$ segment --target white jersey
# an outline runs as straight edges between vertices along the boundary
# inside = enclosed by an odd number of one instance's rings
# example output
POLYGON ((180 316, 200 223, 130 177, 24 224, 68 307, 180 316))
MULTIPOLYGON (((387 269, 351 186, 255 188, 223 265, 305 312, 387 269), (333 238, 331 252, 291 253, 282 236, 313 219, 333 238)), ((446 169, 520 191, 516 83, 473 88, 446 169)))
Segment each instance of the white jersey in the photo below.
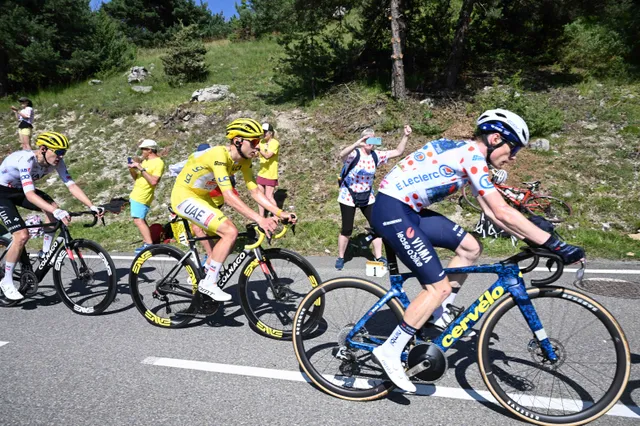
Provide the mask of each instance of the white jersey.
POLYGON ((451 195, 466 184, 470 182, 474 196, 483 196, 496 190, 489 178, 489 171, 485 157, 480 153, 475 143, 470 141, 454 141, 446 139, 440 139, 428 143, 413 153, 406 157, 387 174, 381 182, 379 192, 383 193, 406 203, 415 211, 419 211, 451 195))
POLYGON ((61 158, 57 166, 48 165, 44 166, 39 164, 33 151, 26 150, 15 152, 6 157, 0 166, 0 185, 13 188, 22 188, 25 193, 35 190, 34 182, 57 170, 58 174, 67 187, 74 183, 63 160, 61 158))

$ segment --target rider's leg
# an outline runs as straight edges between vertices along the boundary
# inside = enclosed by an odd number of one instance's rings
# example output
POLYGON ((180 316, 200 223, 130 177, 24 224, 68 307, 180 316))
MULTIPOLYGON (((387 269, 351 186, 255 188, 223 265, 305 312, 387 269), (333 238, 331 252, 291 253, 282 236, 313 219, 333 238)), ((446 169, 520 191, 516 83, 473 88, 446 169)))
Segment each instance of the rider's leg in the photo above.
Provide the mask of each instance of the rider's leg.
MULTIPOLYGON (((210 261, 212 254, 213 248, 214 246, 212 240, 201 240, 200 242, 203 246, 207 255, 207 260, 206 262, 207 266, 210 261)), ((207 236, 206 232, 202 228, 198 226, 192 226, 192 230, 194 234, 197 238, 202 238, 207 236)))
MULTIPOLYGON (((44 228, 42 253, 47 253, 51 246, 55 232, 52 227, 45 227, 44 228)), ((54 223, 56 220, 52 213, 45 212, 45 217, 44 224, 54 223)), ((57 209, 58 205, 54 202, 52 202, 53 207, 57 209)))
MULTIPOLYGON (((476 263, 482 252, 482 245, 476 238, 469 234, 466 234, 462 241, 455 251, 455 255, 448 264, 448 268, 470 266, 476 263)), ((451 319, 450 317, 444 318, 443 314, 449 314, 449 309, 448 305, 453 304, 458 293, 461 287, 467 279, 468 274, 450 274, 448 276, 452 289, 451 293, 436 310, 433 314, 435 321, 435 325, 443 328, 447 326, 451 319)))
POLYGON ((218 301, 226 301, 231 300, 231 296, 217 286, 217 281, 222 265, 233 248, 235 244, 238 234, 238 230, 230 220, 227 219, 218 225, 216 232, 220 239, 215 245, 213 249, 207 265, 207 273, 205 277, 200 283, 198 289, 209 296, 218 301))
POLYGON ((5 258, 4 276, 0 283, 0 287, 5 297, 11 300, 21 300, 23 297, 16 288, 13 282, 13 273, 15 266, 24 247, 29 239, 29 234, 27 229, 21 229, 12 233, 13 241, 9 249, 5 258))

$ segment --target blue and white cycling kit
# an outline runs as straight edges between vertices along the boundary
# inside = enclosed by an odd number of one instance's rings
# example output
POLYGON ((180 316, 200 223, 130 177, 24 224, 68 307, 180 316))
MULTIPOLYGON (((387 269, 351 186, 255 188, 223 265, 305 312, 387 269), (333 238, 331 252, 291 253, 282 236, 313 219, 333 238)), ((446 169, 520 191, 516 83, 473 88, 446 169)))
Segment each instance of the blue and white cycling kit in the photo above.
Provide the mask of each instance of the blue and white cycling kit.
POLYGON ((415 273, 421 284, 430 284, 440 281, 445 277, 443 269, 433 247, 440 247, 455 251, 467 233, 463 228, 440 214, 427 210, 429 206, 444 199, 469 183, 475 196, 483 196, 496 190, 489 177, 489 170, 485 157, 480 152, 475 142, 441 139, 430 142, 406 157, 385 176, 380 185, 379 193, 373 206, 372 225, 377 234, 383 237, 394 250, 401 261, 415 273))

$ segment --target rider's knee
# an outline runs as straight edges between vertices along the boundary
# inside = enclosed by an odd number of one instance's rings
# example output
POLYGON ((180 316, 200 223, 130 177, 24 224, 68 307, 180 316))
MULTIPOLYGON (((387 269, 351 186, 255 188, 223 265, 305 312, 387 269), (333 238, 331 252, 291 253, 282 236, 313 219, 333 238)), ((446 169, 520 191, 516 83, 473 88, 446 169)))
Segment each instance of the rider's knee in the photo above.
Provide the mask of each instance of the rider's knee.
POLYGON ((27 229, 22 229, 13 233, 12 236, 14 243, 20 246, 24 246, 26 244, 30 237, 30 235, 27 229))
POLYGON ((231 241, 235 242, 238 236, 238 230, 234 224, 229 220, 225 220, 218 228, 216 232, 223 240, 231 241))
POLYGON ((467 234, 461 243, 456 251, 457 255, 466 259, 471 263, 474 263, 481 255, 483 251, 483 247, 482 243, 473 236, 471 234, 467 234))

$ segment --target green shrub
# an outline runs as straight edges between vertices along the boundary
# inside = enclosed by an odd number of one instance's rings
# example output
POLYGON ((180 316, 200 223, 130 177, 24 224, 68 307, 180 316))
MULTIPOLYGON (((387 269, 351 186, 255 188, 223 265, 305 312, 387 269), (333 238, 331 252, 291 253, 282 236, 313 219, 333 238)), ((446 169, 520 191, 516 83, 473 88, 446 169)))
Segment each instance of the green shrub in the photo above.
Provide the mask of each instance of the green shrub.
POLYGON ((609 27, 596 22, 591 22, 583 18, 580 18, 564 27, 564 35, 567 41, 563 48, 560 56, 562 64, 566 67, 574 67, 582 69, 588 74, 592 76, 621 78, 627 75, 627 66, 624 61, 624 57, 629 53, 621 35, 609 27))
POLYGON ((527 92, 523 89, 520 74, 516 73, 505 85, 498 85, 497 80, 494 84, 491 90, 484 91, 475 98, 478 103, 481 111, 498 108, 507 109, 520 115, 526 122, 529 128, 531 136, 547 135, 562 128, 564 120, 564 116, 562 110, 549 106, 549 101, 542 96, 527 92))
POLYGON ((203 43, 198 37, 198 29, 194 26, 188 26, 182 28, 175 34, 174 38, 169 44, 169 50, 167 55, 161 57, 164 67, 165 74, 167 75, 169 84, 175 86, 188 82, 199 81, 203 81, 208 75, 208 67, 205 61, 206 48, 203 43))

